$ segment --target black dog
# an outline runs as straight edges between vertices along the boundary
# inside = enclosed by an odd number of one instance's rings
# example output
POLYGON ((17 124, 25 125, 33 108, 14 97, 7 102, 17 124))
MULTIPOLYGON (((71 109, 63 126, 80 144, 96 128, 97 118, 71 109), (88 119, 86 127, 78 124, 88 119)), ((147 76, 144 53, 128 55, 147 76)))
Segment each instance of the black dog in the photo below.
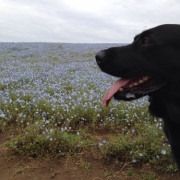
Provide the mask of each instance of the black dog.
POLYGON ((150 113, 157 117, 163 118, 164 122, 164 131, 169 141, 171 148, 179 169, 180 171, 180 25, 161 25, 145 31, 135 37, 133 42, 127 46, 115 47, 100 51, 96 55, 96 61, 101 70, 113 76, 120 77, 121 79, 114 83, 103 98, 104 105, 107 106, 112 97, 118 100, 130 101, 144 96, 149 94, 149 103, 150 101, 149 109, 150 113))

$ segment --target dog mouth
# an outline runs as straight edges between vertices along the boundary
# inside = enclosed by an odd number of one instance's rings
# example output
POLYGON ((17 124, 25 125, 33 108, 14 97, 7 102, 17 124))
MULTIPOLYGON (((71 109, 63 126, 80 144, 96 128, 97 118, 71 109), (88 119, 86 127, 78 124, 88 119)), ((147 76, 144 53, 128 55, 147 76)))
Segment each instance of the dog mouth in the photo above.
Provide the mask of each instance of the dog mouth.
POLYGON ((161 80, 159 80, 153 77, 147 76, 142 76, 144 77, 128 79, 123 79, 123 78, 115 82, 108 90, 104 96, 102 101, 103 101, 104 106, 106 106, 107 107, 109 103, 112 98, 113 97, 118 100, 124 100, 128 101, 132 100, 137 99, 146 95, 147 95, 152 92, 159 90, 165 83, 161 80))

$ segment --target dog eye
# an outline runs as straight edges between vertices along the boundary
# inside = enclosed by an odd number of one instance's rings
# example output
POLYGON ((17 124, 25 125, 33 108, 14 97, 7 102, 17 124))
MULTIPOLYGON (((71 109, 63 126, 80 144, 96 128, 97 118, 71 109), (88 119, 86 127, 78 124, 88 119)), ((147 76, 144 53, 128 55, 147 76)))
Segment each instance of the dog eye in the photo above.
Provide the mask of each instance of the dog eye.
POLYGON ((150 42, 149 39, 145 38, 144 39, 142 42, 143 45, 147 45, 151 43, 150 42))

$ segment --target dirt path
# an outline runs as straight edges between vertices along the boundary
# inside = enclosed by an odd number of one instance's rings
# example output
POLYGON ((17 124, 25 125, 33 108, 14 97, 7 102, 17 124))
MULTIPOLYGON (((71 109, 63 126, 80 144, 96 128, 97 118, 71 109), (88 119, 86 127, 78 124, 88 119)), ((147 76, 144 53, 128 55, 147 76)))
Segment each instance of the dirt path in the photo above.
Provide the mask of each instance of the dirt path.
POLYGON ((1 167, 0 180, 52 180, 50 179, 57 180, 116 180, 155 180, 153 179, 160 180, 176 180, 179 178, 178 174, 167 174, 153 171, 150 166, 146 166, 138 168, 134 168, 133 173, 131 176, 127 172, 126 164, 124 164, 120 167, 111 165, 106 165, 90 156, 87 156, 87 154, 79 154, 75 157, 71 157, 54 159, 50 159, 46 158, 42 160, 26 157, 13 156, 10 151, 6 148, 2 146, 2 143, 6 141, 8 135, 4 133, 0 133, 0 144, 1 142, 0 151, 0 165, 1 167))

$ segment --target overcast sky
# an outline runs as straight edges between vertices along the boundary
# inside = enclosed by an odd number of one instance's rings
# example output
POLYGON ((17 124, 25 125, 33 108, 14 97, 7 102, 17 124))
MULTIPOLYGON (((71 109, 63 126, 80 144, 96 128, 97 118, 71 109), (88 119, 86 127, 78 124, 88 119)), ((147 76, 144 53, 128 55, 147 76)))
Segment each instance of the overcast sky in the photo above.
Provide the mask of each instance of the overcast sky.
POLYGON ((144 30, 160 24, 180 24, 180 0, 104 0, 31 0, 0 0, 0 42, 50 42, 83 43, 130 43, 135 35, 144 30))

